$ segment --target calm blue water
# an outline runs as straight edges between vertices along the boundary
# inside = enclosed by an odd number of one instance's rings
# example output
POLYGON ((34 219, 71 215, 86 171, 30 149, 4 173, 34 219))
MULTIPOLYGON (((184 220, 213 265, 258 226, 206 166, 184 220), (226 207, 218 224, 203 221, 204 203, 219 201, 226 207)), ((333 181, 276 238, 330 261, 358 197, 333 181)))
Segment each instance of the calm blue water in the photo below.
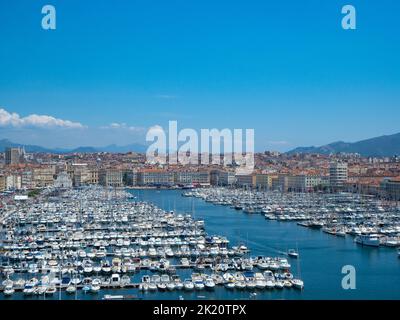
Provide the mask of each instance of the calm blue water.
MULTIPOLYGON (((299 226, 292 222, 280 222, 266 220, 262 215, 249 215, 224 206, 217 206, 196 198, 181 197, 181 190, 131 190, 138 200, 152 202, 166 210, 174 210, 179 213, 192 213, 193 206, 195 218, 205 220, 206 233, 224 235, 231 241, 231 246, 241 242, 247 244, 253 256, 257 255, 276 256, 290 248, 298 248, 300 255, 299 261, 290 259, 293 274, 301 276, 305 283, 305 288, 302 292, 292 289, 257 291, 256 299, 400 299, 400 259, 398 259, 396 250, 388 248, 369 248, 361 247, 355 244, 352 237, 340 238, 326 234, 319 230, 313 230, 299 226), (356 290, 343 290, 341 286, 342 276, 341 270, 344 265, 353 265, 356 269, 356 290)), ((227 290, 221 287, 212 292, 206 290, 189 292, 182 291, 166 292, 149 292, 143 293, 136 289, 122 290, 103 290, 97 294, 79 292, 77 296, 61 293, 61 299, 100 299, 106 294, 125 295, 129 294, 138 296, 143 299, 177 299, 181 296, 185 299, 250 299, 250 291, 227 290)), ((179 271, 181 278, 190 277, 190 270, 179 271)), ((143 272, 132 277, 132 281, 139 283, 143 272)), ((12 299, 26 299, 21 293, 15 293, 12 299)), ((51 299, 58 299, 60 294, 56 293, 51 299)), ((43 299, 43 297, 32 297, 31 299, 43 299)), ((0 294, 0 299, 5 298, 0 294)))
MULTIPOLYGON (((305 283, 305 289, 301 293, 293 289, 289 289, 258 292, 257 298, 263 299, 400 299, 400 260, 395 249, 387 248, 371 248, 361 247, 353 242, 353 237, 340 238, 315 230, 302 227, 293 222, 282 222, 266 220, 263 216, 245 214, 225 206, 214 205, 197 198, 181 197, 181 190, 132 190, 139 200, 152 201, 163 209, 191 213, 193 201, 195 218, 204 219, 207 233, 227 236, 233 246, 238 242, 248 243, 252 255, 279 255, 279 252, 298 247, 301 256, 298 264, 295 260, 291 260, 293 274, 300 274, 305 283), (356 290, 343 290, 341 284, 343 276, 341 270, 344 265, 353 265, 356 269, 356 290)), ((221 287, 221 294, 215 298, 238 298, 249 297, 248 293, 229 292, 221 287)))

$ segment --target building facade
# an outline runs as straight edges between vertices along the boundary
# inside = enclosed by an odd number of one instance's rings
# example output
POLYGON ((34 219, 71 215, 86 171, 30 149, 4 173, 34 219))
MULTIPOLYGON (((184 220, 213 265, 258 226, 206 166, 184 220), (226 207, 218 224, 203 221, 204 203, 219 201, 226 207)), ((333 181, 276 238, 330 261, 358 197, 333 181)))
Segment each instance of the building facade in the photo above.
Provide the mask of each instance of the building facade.
POLYGON ((348 179, 348 167, 347 163, 343 162, 332 162, 330 165, 329 172, 330 186, 334 189, 343 188, 346 183, 347 183, 348 179))
POLYGON ((115 169, 101 169, 99 172, 99 184, 108 187, 122 187, 123 185, 123 174, 121 170, 115 169))
POLYGON ((194 172, 188 171, 179 171, 175 173, 175 184, 192 184, 209 185, 210 183, 210 173, 207 171, 197 171, 199 172, 193 171, 194 172))
POLYGON ((73 183, 70 177, 67 172, 60 172, 57 176, 57 177, 54 183, 54 187, 59 188, 71 188, 73 185, 73 183))
POLYGON ((143 170, 138 172, 137 175, 137 181, 138 185, 145 186, 143 185, 154 186, 170 186, 174 185, 175 181, 175 174, 176 173, 167 171, 150 169, 148 170, 143 170))
POLYGON ((382 195, 386 198, 390 200, 400 201, 400 181, 396 180, 386 179, 384 179, 381 184, 380 186, 382 195))
POLYGON ((7 165, 11 165, 20 164, 22 161, 23 153, 23 149, 19 148, 15 148, 11 147, 12 148, 6 148, 5 151, 5 164, 7 165))

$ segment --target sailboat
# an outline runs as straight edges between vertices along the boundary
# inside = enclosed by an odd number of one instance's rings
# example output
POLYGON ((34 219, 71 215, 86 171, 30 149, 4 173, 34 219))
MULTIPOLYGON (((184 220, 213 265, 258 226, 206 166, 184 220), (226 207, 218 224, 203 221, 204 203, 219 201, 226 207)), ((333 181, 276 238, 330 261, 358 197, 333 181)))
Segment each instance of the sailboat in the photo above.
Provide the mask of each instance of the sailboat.
POLYGON ((300 262, 300 259, 298 259, 297 269, 298 277, 299 278, 294 278, 290 280, 294 288, 302 290, 304 289, 304 284, 303 280, 301 280, 300 262))
POLYGON ((287 254, 288 254, 289 257, 295 258, 297 259, 299 255, 297 251, 294 249, 289 249, 287 254))

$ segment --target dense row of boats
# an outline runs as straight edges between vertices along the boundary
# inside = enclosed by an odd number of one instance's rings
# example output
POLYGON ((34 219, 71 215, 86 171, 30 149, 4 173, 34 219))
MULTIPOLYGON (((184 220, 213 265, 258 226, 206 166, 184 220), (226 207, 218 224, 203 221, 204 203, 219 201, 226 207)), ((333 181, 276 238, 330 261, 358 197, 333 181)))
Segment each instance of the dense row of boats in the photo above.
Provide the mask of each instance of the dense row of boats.
POLYGON ((181 195, 196 197, 217 205, 225 205, 248 214, 263 214, 267 220, 288 221, 295 221, 299 225, 310 228, 319 229, 328 234, 341 237, 352 234, 356 243, 367 246, 380 247, 378 246, 400 247, 400 207, 397 203, 383 202, 369 196, 345 193, 328 194, 318 193, 286 193, 236 189, 215 187, 207 189, 196 189, 185 192, 181 195))
MULTIPOLYGON (((195 219, 189 214, 177 214, 171 211, 165 211, 149 203, 135 201, 130 193, 120 190, 110 191, 99 187, 89 187, 76 190, 65 190, 60 193, 49 193, 34 201, 20 202, 8 207, 1 222, 0 272, 1 280, 0 289, 6 297, 20 291, 25 296, 43 295, 50 296, 63 291, 69 294, 76 294, 80 291, 93 294, 108 288, 137 288, 143 291, 197 290, 210 289, 219 286, 229 289, 303 288, 303 281, 293 276, 290 270, 291 266, 286 257, 251 257, 249 249, 242 243, 232 247, 226 237, 205 234, 204 221, 195 219)), ((298 253, 293 249, 288 256, 296 258, 298 253)))
POLYGON ((139 287, 142 291, 169 290, 185 290, 189 291, 194 290, 204 290, 202 289, 212 290, 219 285, 223 286, 227 289, 237 289, 241 290, 248 289, 257 289, 261 290, 266 289, 277 289, 292 288, 303 289, 304 285, 303 281, 299 279, 294 279, 292 274, 288 272, 282 273, 274 273, 269 270, 262 272, 255 272, 251 271, 239 272, 228 272, 221 274, 216 273, 208 274, 192 273, 191 278, 187 278, 182 281, 178 275, 172 275, 170 278, 168 274, 150 276, 146 275, 142 277, 142 281, 139 287))

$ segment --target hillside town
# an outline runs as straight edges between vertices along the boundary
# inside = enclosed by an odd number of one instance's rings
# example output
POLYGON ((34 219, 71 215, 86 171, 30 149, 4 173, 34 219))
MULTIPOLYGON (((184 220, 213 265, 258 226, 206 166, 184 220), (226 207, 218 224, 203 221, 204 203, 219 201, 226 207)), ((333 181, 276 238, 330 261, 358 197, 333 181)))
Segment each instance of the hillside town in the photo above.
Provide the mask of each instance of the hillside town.
POLYGON ((378 158, 362 157, 357 154, 339 154, 331 155, 309 154, 288 154, 276 152, 255 153, 255 169, 252 174, 235 174, 235 166, 224 166, 220 164, 200 165, 151 165, 146 162, 145 154, 129 152, 124 154, 114 153, 73 153, 69 154, 41 153, 28 153, 22 148, 6 148, 0 158, 0 191, 5 195, 17 192, 22 194, 46 188, 62 188, 79 187, 87 185, 99 185, 118 188, 122 187, 135 188, 175 188, 221 186, 284 192, 332 192, 343 191, 373 195, 383 199, 396 201, 400 200, 400 156, 378 158))

